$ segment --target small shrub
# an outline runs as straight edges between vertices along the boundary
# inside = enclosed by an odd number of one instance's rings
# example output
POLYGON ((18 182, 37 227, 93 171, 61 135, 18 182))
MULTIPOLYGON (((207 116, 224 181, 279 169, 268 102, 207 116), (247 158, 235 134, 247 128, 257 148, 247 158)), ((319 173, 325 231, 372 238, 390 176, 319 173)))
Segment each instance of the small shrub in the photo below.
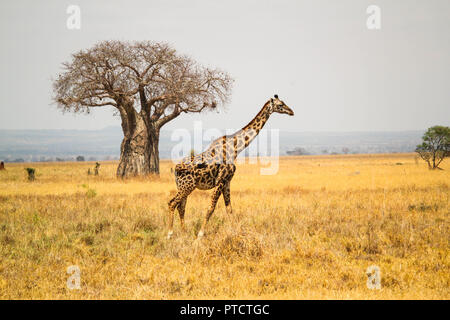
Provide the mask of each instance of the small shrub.
POLYGON ((94 174, 96 177, 99 173, 100 163, 98 162, 97 161, 94 169, 94 174))
POLYGON ((97 194, 95 189, 88 189, 86 193, 87 198, 94 198, 97 194))
POLYGON ((1 243, 3 244, 1 245, 13 245, 15 243, 15 239, 11 236, 7 234, 5 234, 1 237, 0 242, 1 243))
MULTIPOLYGON (((97 176, 98 176, 99 172, 100 164, 99 162, 96 162, 96 164, 94 168, 94 175, 97 176)), ((90 168, 88 168, 87 174, 90 175, 92 175, 92 172, 90 168)))
POLYGON ((408 206, 408 210, 411 211, 418 210, 416 211, 423 212, 432 211, 433 209, 436 210, 438 209, 438 206, 436 205, 433 206, 425 204, 425 203, 422 202, 418 205, 410 205, 408 206))
POLYGON ((83 235, 80 240, 85 244, 89 246, 93 245, 95 240, 93 236, 91 235, 83 235))
POLYGON ((235 257, 245 257, 255 259, 259 259, 263 254, 263 249, 262 245, 259 240, 251 236, 247 235, 227 235, 224 239, 218 240, 214 247, 210 248, 208 253, 210 255, 228 259, 235 257))
POLYGON ((151 219, 147 218, 142 218, 135 222, 135 223, 132 230, 137 231, 151 232, 154 231, 156 228, 156 226, 151 219))
POLYGON ((27 168, 25 169, 27 172, 28 176, 28 180, 30 181, 34 181, 35 179, 35 169, 33 168, 27 168))
POLYGON ((97 234, 103 232, 103 231, 111 226, 111 224, 108 220, 104 220, 100 222, 99 222, 94 225, 94 232, 97 234))
POLYGON ((96 190, 94 189, 88 188, 90 187, 86 184, 82 184, 81 187, 86 189, 87 190, 86 192, 86 196, 89 198, 94 198, 97 194, 96 190))

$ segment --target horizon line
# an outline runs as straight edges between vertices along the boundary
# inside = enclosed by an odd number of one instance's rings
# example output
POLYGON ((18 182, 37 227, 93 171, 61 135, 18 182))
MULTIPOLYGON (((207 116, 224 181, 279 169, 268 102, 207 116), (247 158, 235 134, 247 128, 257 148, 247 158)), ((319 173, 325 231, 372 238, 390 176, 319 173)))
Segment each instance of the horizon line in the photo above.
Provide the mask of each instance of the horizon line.
MULTIPOLYGON (((426 131, 428 128, 422 129, 408 129, 396 130, 394 129, 382 130, 322 130, 312 131, 314 130, 306 130, 284 129, 278 128, 280 131, 296 133, 364 133, 388 133, 411 132, 426 131)), ((103 131, 109 129, 118 129, 122 130, 120 126, 107 126, 97 129, 81 129, 71 128, 57 129, 53 128, 49 129, 44 128, 20 129, 6 129, 0 128, 0 131, 78 131, 82 132, 83 131, 90 132, 103 131)), ((161 129, 161 132, 169 132, 173 131, 177 129, 186 129, 190 131, 194 128, 183 127, 172 129, 161 129)), ((235 129, 236 128, 215 128, 219 130, 235 129)), ((206 127, 202 130, 207 130, 212 128, 206 127)), ((277 129, 276 127, 271 129, 277 129)))

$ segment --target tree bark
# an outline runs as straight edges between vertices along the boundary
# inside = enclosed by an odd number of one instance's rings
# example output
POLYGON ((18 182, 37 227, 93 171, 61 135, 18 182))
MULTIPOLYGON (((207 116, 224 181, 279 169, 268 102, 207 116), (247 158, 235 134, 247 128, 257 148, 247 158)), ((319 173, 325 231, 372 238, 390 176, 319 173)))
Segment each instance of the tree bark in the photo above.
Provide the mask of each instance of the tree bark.
POLYGON ((148 130, 149 134, 150 148, 149 147, 150 153, 150 173, 153 174, 159 175, 159 129, 156 129, 152 127, 148 130))
POLYGON ((128 113, 122 113, 122 125, 124 136, 121 146, 121 153, 119 165, 117 171, 117 177, 124 178, 153 174, 159 175, 159 130, 151 125, 151 123, 145 121, 141 114, 135 112, 130 109, 131 115, 128 113))

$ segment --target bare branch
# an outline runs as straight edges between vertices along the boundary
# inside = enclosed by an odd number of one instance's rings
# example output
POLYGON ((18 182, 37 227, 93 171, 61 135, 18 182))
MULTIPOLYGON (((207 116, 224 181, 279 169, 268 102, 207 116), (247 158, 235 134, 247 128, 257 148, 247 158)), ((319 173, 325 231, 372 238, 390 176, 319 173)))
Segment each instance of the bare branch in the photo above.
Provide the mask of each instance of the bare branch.
MULTIPOLYGON (((141 42, 132 43, 117 41, 103 41, 89 49, 74 53, 70 62, 63 63, 63 71, 54 82, 54 101, 58 107, 66 111, 79 112, 88 112, 91 107, 111 106, 119 108, 122 97, 127 97, 128 101, 132 101, 133 108, 138 111, 150 121, 158 122, 162 125, 173 119, 181 113, 197 113, 214 109, 227 102, 233 81, 229 75, 219 70, 205 68, 186 56, 177 55, 174 49, 165 43, 141 42)), ((121 112, 129 112, 125 108, 121 112)))

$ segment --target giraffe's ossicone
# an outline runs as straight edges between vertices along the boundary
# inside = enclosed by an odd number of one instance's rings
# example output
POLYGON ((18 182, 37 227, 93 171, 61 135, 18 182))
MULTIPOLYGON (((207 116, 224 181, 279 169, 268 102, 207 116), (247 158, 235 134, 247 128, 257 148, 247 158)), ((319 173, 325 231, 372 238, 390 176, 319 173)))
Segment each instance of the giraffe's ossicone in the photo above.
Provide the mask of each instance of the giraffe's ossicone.
POLYGON ((186 202, 190 193, 196 189, 206 190, 213 189, 211 202, 200 230, 197 237, 202 237, 207 223, 214 211, 217 201, 222 193, 228 215, 232 213, 230 194, 230 183, 236 170, 235 161, 239 153, 242 151, 254 140, 269 118, 271 114, 276 113, 286 114, 293 116, 294 112, 282 101, 275 94, 274 98, 269 99, 251 122, 242 129, 231 135, 223 136, 213 141, 205 151, 198 155, 187 157, 175 166, 174 174, 178 191, 174 198, 169 201, 169 224, 168 239, 173 235, 173 222, 175 209, 178 210, 182 229, 184 229, 184 217, 186 202))

